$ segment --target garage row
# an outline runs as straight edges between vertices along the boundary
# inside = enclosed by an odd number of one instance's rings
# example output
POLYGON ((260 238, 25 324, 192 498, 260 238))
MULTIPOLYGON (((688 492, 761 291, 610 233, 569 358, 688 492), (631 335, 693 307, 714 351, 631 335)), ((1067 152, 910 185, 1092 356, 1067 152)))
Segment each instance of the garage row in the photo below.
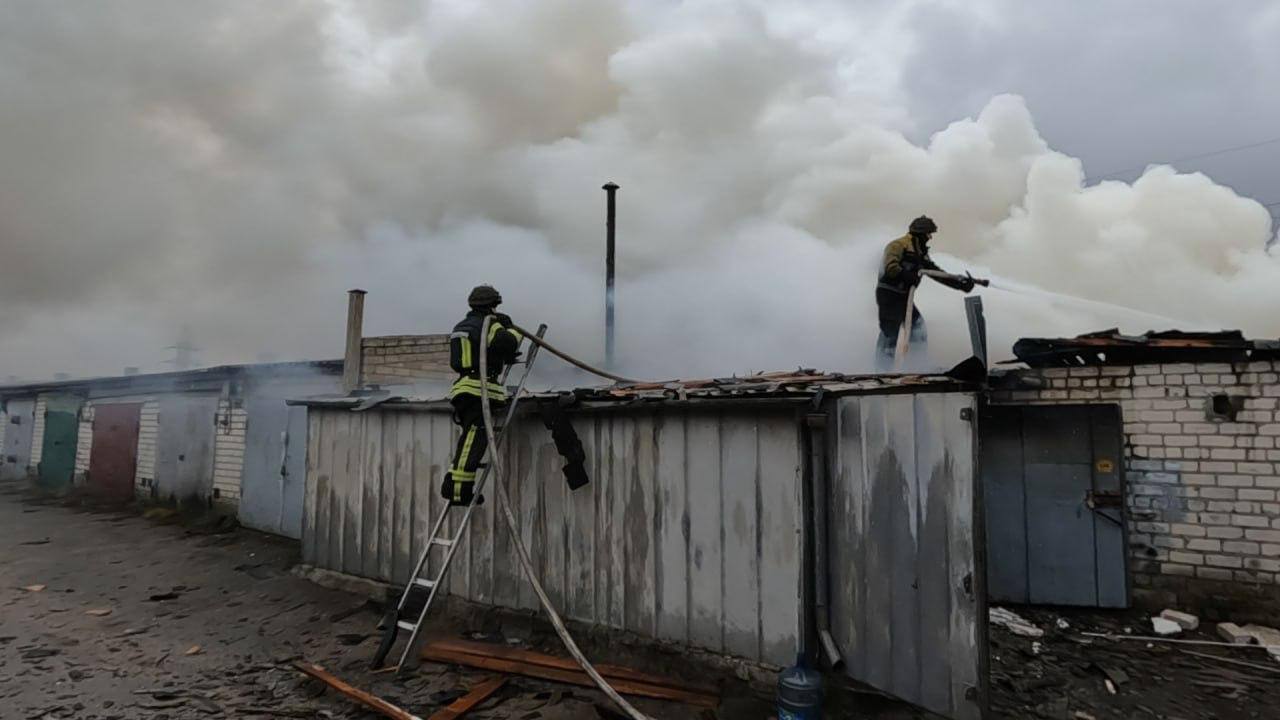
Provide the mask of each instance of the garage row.
POLYGON ((306 408, 286 406, 285 399, 335 393, 341 389, 342 361, 318 361, 226 366, 179 372, 111 377, 0 387, 0 482, 30 482, 46 493, 79 492, 104 501, 128 502, 136 497, 199 507, 211 507, 237 515, 245 526, 295 538, 301 536, 302 495, 305 476, 306 408))

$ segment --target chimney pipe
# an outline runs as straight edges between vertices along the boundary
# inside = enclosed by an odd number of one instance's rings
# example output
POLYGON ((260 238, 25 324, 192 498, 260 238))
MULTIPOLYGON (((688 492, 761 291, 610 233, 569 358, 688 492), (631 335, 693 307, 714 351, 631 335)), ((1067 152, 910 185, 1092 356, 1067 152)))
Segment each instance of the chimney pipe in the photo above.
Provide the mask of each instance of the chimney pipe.
POLYGON ((615 332, 615 243, 616 221, 616 193, 620 186, 613 182, 609 182, 602 186, 607 195, 607 203, 606 226, 607 233, 606 244, 606 316, 605 320, 606 328, 606 367, 614 368, 615 332))
POLYGON ((353 289, 348 292, 348 305, 346 339, 343 372, 343 388, 345 393, 351 393, 360 387, 362 371, 363 308, 366 291, 359 289, 353 289))

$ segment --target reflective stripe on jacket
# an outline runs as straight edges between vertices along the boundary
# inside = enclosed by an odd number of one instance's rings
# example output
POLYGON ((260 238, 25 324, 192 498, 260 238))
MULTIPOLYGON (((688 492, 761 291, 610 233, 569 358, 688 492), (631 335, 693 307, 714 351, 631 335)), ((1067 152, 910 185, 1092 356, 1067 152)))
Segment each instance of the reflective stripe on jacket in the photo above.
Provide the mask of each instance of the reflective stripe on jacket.
POLYGON ((503 315, 496 314, 489 326, 488 347, 489 351, 487 383, 482 384, 479 375, 480 334, 482 330, 486 313, 479 310, 472 310, 454 329, 450 336, 450 366, 460 376, 453 386, 449 397, 465 394, 479 396, 487 384, 489 397, 498 400, 506 400, 505 390, 498 381, 506 367, 515 360, 522 337, 520 333, 509 326, 511 321, 503 315))

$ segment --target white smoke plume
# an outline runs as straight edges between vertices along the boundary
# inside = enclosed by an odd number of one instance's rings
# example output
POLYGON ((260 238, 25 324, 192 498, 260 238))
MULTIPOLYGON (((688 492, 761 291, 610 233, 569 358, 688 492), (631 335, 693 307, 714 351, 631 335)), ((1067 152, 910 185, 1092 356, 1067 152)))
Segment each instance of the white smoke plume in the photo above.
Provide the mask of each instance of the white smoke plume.
MULTIPOLYGON (((367 334, 447 331, 464 310, 465 292, 480 281, 498 285, 518 323, 549 322, 552 337, 591 360, 603 352, 603 182, 619 182, 619 356, 631 374, 668 377, 803 367, 868 369, 876 331, 873 292, 879 253, 915 216, 927 212, 942 226, 933 246, 944 268, 994 275, 1006 287, 1033 287, 1095 301, 1086 305, 1036 293, 983 292, 994 354, 1003 358, 1014 339, 1102 329, 1239 328, 1254 336, 1280 336, 1280 260, 1264 250, 1273 233, 1266 208, 1203 176, 1154 166, 1135 182, 1086 183, 1081 163, 1048 147, 1019 96, 996 95, 976 117, 957 120, 918 145, 899 74, 913 50, 906 27, 912 4, 628 3, 612 0, 433 2, 419 8, 391 2, 174 3, 140 0, 101 4, 5 3, 0 10, 0 365, 0 376, 113 373, 128 364, 154 371, 183 326, 190 326, 204 364, 251 361, 262 352, 283 358, 340 357, 346 288, 367 288, 367 334)), ((968 355, 961 296, 927 284, 917 297, 929 324, 933 364, 945 366, 968 355)))

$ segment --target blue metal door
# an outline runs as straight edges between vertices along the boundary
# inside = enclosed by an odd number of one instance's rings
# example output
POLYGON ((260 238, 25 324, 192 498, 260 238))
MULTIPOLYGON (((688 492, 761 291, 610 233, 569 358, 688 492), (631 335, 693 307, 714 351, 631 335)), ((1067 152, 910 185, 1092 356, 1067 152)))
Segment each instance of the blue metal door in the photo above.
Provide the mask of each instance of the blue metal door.
POLYGON ((1119 408, 1114 405, 1073 405, 1065 406, 990 406, 984 409, 981 424, 981 457, 988 554, 988 591, 993 602, 1105 607, 1127 607, 1129 603, 1121 454, 1122 440, 1119 408))
POLYGON ((306 408, 286 406, 284 397, 256 394, 247 400, 247 426, 246 449, 239 513, 241 522, 249 527, 294 538, 301 538, 307 435, 306 408))

